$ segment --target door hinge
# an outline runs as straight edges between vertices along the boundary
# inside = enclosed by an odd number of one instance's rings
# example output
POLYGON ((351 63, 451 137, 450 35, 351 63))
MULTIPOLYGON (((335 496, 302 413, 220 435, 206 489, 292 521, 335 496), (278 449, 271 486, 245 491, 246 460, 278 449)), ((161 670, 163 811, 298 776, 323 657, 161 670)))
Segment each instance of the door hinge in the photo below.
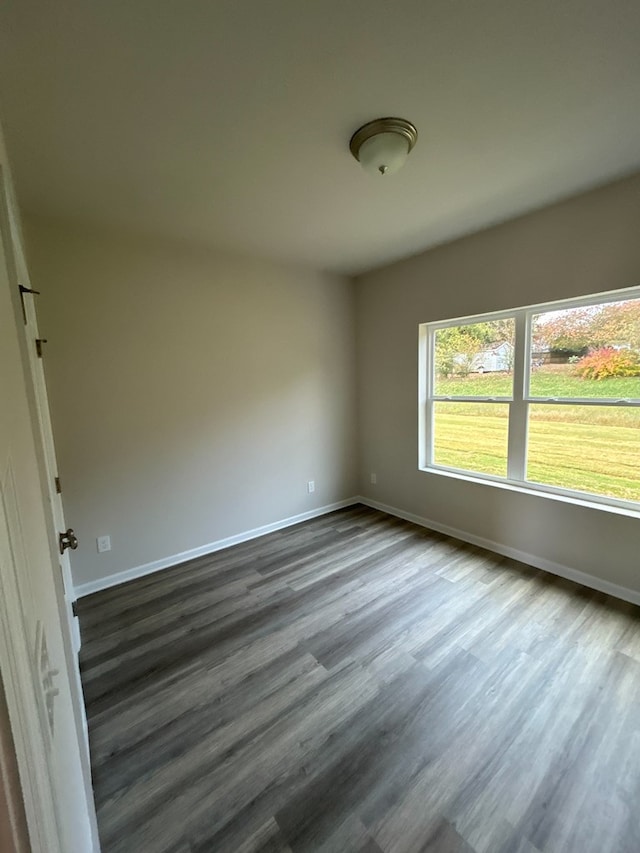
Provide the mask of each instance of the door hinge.
POLYGON ((46 339, 41 339, 37 338, 39 339, 35 339, 37 355, 40 358, 42 358, 43 352, 42 348, 42 344, 46 343, 49 341, 46 339))
POLYGON ((77 618, 78 617, 77 606, 77 601, 74 600, 71 604, 73 616, 77 618))
POLYGON ((24 300, 24 294, 26 293, 36 295, 40 295, 40 292, 26 287, 20 284, 19 287, 22 309, 24 324, 27 324, 26 310, 24 300))
POLYGON ((56 494, 61 494, 62 489, 61 488, 61 483, 60 478, 61 477, 57 476, 54 479, 55 481, 56 494))

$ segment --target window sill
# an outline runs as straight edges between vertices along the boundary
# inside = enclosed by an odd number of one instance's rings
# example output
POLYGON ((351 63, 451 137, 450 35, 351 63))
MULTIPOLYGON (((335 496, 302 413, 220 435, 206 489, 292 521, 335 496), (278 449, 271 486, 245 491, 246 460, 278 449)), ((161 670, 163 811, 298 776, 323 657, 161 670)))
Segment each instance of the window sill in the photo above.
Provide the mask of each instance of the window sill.
POLYGON ((535 484, 527 485, 507 480, 500 480, 487 477, 475 476, 470 473, 445 468, 431 467, 418 467, 421 472, 427 474, 432 474, 484 486, 492 487, 504 490, 559 502, 593 510, 606 512, 636 519, 640 519, 640 509, 635 509, 628 507, 605 503, 597 500, 591 500, 540 488, 536 488, 535 484))

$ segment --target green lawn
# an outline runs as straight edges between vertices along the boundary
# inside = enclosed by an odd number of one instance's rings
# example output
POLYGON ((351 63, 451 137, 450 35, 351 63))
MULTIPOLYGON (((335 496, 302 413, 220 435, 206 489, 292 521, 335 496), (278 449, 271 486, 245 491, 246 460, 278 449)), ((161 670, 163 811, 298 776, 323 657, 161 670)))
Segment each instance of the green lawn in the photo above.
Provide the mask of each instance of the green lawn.
MULTIPOLYGON (((527 477, 531 481, 628 500, 640 501, 640 409, 601 408, 536 404, 531 406, 527 477)), ((434 458, 437 463, 477 472, 506 476, 508 404, 438 402, 435 408, 435 429, 434 458)), ((562 383, 563 394, 567 394, 567 382, 577 383, 581 391, 569 392, 584 397, 626 397, 639 395, 638 379, 615 379, 596 382, 563 375, 558 371, 546 373, 541 371, 537 374, 546 390, 536 392, 544 396, 557 396, 560 392, 550 390, 562 383)), ((465 379, 446 380, 448 391, 438 389, 440 394, 495 395, 509 393, 502 390, 507 377, 497 374, 486 374, 465 379)))
MULTIPOLYGON (((531 380, 531 395, 542 397, 617 398, 640 398, 640 377, 614 378, 597 381, 584 379, 571 375, 569 366, 560 365, 541 368, 533 372, 531 380)), ((510 396, 512 392, 512 376, 504 373, 487 373, 483 374, 471 374, 467 377, 436 378, 436 394, 444 396, 510 396)))

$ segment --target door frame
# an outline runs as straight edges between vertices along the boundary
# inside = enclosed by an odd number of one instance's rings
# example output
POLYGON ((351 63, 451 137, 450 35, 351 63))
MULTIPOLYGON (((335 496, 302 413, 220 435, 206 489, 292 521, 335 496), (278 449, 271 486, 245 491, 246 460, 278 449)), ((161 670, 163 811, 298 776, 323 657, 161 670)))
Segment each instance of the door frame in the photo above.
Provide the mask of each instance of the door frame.
POLYGON ((0 675, 0 850, 4 850, 3 843, 15 853, 29 853, 30 847, 28 830, 13 736, 6 699, 6 692, 1 674, 0 675))
MULTIPOLYGON (((24 320, 24 336, 30 369, 35 415, 39 430, 42 477, 45 483, 49 503, 47 517, 55 544, 59 533, 66 530, 66 525, 62 498, 56 487, 56 482, 60 482, 43 362, 43 357, 39 356, 36 343, 40 338, 34 295, 23 294, 24 320)), ((73 684, 72 694, 75 710, 81 721, 86 750, 86 760, 89 764, 89 751, 88 728, 81 681, 78 657, 81 645, 79 621, 74 611, 74 603, 77 599, 72 577, 69 555, 66 551, 56 556, 62 587, 64 614, 69 630, 72 652, 68 665, 73 674, 73 684)), ((19 283, 30 289, 31 284, 25 259, 17 252, 14 261, 19 272, 19 283)), ((19 248, 21 242, 16 241, 19 248)))
MULTIPOLYGON (((43 363, 44 356, 40 357, 37 353, 36 341, 41 340, 34 297, 24 293, 23 300, 25 321, 24 333, 31 372, 31 379, 41 442, 46 484, 50 506, 51 521, 55 539, 58 533, 66 530, 61 494, 56 491, 56 480, 59 476, 43 363)), ((77 599, 73 582, 68 551, 58 557, 66 606, 66 613, 70 628, 75 656, 79 653, 81 644, 78 619, 73 610, 73 604, 77 599)), ((19 273, 19 282, 29 289, 31 284, 26 265, 23 261, 19 273)))

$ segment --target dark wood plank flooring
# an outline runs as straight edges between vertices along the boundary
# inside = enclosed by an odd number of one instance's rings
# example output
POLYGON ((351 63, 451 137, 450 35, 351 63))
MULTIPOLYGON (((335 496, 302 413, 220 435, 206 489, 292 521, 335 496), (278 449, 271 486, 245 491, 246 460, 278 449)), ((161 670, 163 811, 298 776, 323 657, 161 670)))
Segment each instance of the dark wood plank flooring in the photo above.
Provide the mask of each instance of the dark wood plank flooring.
POLYGON ((79 611, 83 641, 81 664, 89 723, 95 791, 103 853, 419 853, 640 853, 640 609, 359 505, 80 600, 79 611))

